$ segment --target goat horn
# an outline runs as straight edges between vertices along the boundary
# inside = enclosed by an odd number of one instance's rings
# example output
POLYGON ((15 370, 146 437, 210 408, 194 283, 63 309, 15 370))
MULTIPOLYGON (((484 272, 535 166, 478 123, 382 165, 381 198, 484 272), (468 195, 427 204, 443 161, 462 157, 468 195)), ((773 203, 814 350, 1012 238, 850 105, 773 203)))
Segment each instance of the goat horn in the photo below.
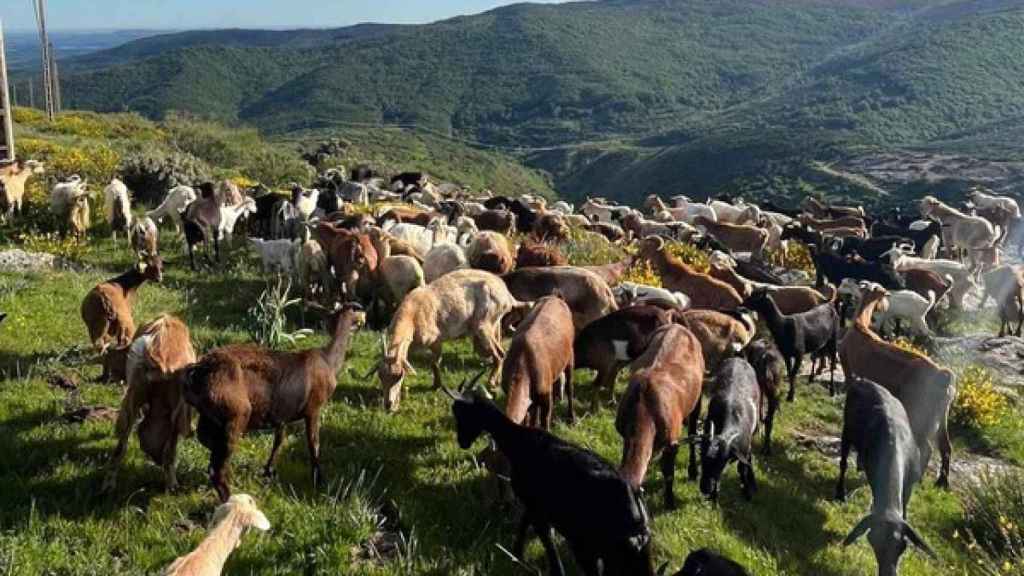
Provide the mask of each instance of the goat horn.
POLYGON ((468 378, 462 382, 459 388, 460 393, 464 392, 468 390, 476 388, 478 382, 483 375, 487 372, 487 368, 485 366, 470 382, 468 378))
POLYGON ((459 402, 457 401, 463 400, 462 396, 456 393, 447 387, 442 385, 441 388, 444 393, 450 398, 454 401, 459 402))
POLYGON ((710 430, 709 435, 708 433, 709 438, 714 438, 715 434, 715 425, 714 421, 710 421, 710 430))

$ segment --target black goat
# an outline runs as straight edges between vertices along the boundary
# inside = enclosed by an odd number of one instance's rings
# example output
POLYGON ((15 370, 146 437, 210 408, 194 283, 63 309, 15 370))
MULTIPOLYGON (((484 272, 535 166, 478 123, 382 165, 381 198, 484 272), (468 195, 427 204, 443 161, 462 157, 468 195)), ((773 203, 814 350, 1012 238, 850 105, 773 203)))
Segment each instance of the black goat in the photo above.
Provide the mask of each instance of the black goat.
POLYGON ((468 450, 480 435, 486 431, 509 462, 512 489, 525 509, 512 553, 522 558, 527 528, 532 526, 544 545, 551 575, 564 576, 564 569, 552 539, 552 527, 567 540, 584 575, 612 574, 653 576, 650 535, 646 509, 639 493, 633 490, 612 465, 592 452, 576 446, 540 429, 524 427, 514 423, 493 403, 473 392, 466 394, 443 389, 454 401, 452 409, 456 422, 458 444, 468 450))
POLYGON ((782 207, 770 201, 765 201, 760 204, 760 206, 763 211, 773 212, 787 216, 791 218, 795 218, 801 214, 802 210, 798 209, 782 207))
POLYGON ((922 477, 924 465, 903 404, 884 388, 872 382, 855 379, 848 387, 845 407, 840 459, 840 471, 836 492, 836 499, 846 501, 845 477, 850 448, 856 449, 858 466, 864 469, 872 490, 873 500, 871 512, 854 527, 844 541, 844 546, 849 545, 866 533, 875 554, 880 576, 897 575, 901 557, 909 542, 935 559, 935 554, 928 545, 906 521, 907 509, 914 486, 922 477))
POLYGON ((739 564, 717 553, 706 548, 693 551, 689 554, 680 572, 673 576, 749 576, 747 571, 739 564))
POLYGON ((747 346, 743 352, 755 371, 761 394, 762 403, 761 410, 764 417, 764 441, 763 452, 766 456, 771 454, 771 439, 775 415, 779 406, 779 396, 785 376, 786 365, 782 356, 776 347, 766 339, 758 339, 747 346))
MULTIPOLYGON (((790 385, 787 400, 791 402, 795 399, 795 379, 800 370, 804 355, 821 352, 827 355, 830 361, 830 393, 835 395, 834 375, 837 358, 837 342, 840 323, 839 315, 831 301, 817 306, 806 312, 789 315, 782 314, 766 290, 761 289, 754 292, 744 305, 759 313, 769 328, 774 341, 785 361, 790 385)), ((815 378, 813 373, 809 379, 815 378)))
POLYGON ((871 226, 871 233, 872 237, 890 236, 896 236, 908 239, 912 241, 918 252, 924 249, 927 243, 934 238, 940 243, 937 248, 941 249, 942 235, 942 227, 940 223, 936 221, 931 221, 928 226, 920 230, 914 230, 907 226, 878 221, 871 226))
POLYGON ((710 395, 710 402, 701 439, 701 467, 700 492, 712 500, 717 502, 721 475, 730 462, 737 461, 744 497, 750 501, 757 489, 756 479, 752 465, 752 441, 760 419, 761 394, 754 368, 743 358, 732 358, 723 362, 716 376, 710 395))
POLYGON ((850 278, 860 281, 867 281, 879 284, 888 289, 895 290, 903 290, 906 286, 903 277, 893 269, 890 264, 881 262, 868 262, 856 256, 846 257, 838 255, 818 246, 811 245, 810 248, 817 272, 817 286, 823 286, 825 278, 836 285, 840 285, 843 279, 850 278))
POLYGON ((868 261, 874 262, 879 260, 881 256, 897 245, 904 244, 914 247, 914 241, 906 237, 895 235, 887 235, 864 239, 856 237, 836 238, 829 239, 832 250, 843 256, 849 256, 856 254, 868 261))

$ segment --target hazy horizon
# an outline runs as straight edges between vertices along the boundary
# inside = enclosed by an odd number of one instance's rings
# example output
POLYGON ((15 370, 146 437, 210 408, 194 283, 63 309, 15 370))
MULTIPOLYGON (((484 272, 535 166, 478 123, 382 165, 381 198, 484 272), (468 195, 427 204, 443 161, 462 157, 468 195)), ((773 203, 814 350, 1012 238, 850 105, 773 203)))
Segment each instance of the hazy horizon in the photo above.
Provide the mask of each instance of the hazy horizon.
MULTIPOLYGON (((197 0, 174 0, 171 7, 160 0, 49 0, 48 5, 48 23, 51 30, 66 32, 100 32, 124 30, 163 31, 171 30, 237 28, 286 29, 304 28, 317 29, 341 27, 364 23, 420 24, 468 14, 474 14, 502 6, 521 2, 507 0, 438 0, 411 3, 407 0, 357 0, 324 3, 313 0, 296 0, 286 3, 263 0, 244 2, 237 0, 219 0, 215 9, 210 9, 210 3, 197 0), (97 10, 97 4, 102 4, 103 10, 97 10)), ((30 2, 23 1, 20 9, 3 11, 3 25, 10 33, 36 30, 35 16, 30 2)), ((567 0, 530 0, 535 3, 559 3, 567 0)))

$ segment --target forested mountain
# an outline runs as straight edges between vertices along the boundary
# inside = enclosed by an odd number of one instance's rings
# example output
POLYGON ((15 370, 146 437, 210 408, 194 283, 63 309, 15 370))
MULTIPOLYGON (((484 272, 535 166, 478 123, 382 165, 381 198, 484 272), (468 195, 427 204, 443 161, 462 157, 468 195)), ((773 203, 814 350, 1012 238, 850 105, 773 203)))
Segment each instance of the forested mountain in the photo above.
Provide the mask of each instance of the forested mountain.
POLYGON ((339 130, 352 123, 412 124, 474 141, 532 149, 527 161, 551 172, 560 190, 573 196, 591 192, 627 197, 665 186, 715 187, 786 167, 806 167, 811 160, 832 161, 863 147, 902 148, 947 144, 964 153, 1005 157, 1018 151, 1002 128, 1019 125, 1024 105, 1024 7, 1011 0, 600 0, 552 5, 523 4, 421 26, 364 25, 334 30, 266 31, 227 30, 179 33, 148 38, 71 60, 64 65, 64 100, 69 106, 105 111, 132 109, 157 118, 172 109, 252 124, 273 133, 339 130))

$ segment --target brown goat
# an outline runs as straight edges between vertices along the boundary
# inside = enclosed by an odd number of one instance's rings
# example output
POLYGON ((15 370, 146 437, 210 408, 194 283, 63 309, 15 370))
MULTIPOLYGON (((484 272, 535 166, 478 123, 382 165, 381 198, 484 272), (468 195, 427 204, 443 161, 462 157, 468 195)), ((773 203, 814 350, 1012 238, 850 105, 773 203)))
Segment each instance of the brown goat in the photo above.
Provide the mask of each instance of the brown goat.
POLYGON ((527 318, 519 325, 516 335, 509 344, 503 364, 501 386, 507 397, 506 416, 514 422, 550 431, 555 393, 555 382, 564 374, 570 422, 575 420, 572 378, 573 366, 573 341, 572 316, 569 307, 559 295, 553 295, 538 300, 527 318))
POLYGON ((532 233, 535 238, 541 242, 550 240, 561 241, 569 238, 570 230, 563 216, 559 213, 555 212, 541 214, 534 223, 532 233))
POLYGON ((711 371, 715 371, 720 363, 726 359, 735 355, 744 348, 756 335, 756 324, 752 313, 741 311, 735 316, 711 310, 690 310, 683 312, 672 312, 675 322, 688 328, 701 343, 705 365, 711 371))
POLYGON ((609 264, 592 266, 582 266, 581 268, 588 270, 596 274, 600 277, 611 287, 617 286, 625 275, 632 267, 636 259, 634 256, 630 256, 618 262, 614 262, 609 264))
POLYGON ((568 262, 557 246, 540 243, 525 242, 519 246, 516 256, 516 268, 537 267, 566 266, 568 262))
POLYGON ((349 233, 335 239, 331 245, 325 249, 328 261, 333 270, 337 284, 334 288, 345 298, 349 299, 354 295, 357 281, 362 277, 373 276, 376 272, 379 261, 377 252, 369 235, 360 233, 349 233))
POLYGON ((140 328, 132 345, 114 351, 108 356, 120 358, 120 369, 125 375, 127 386, 118 415, 115 431, 118 442, 112 455, 104 485, 104 491, 115 488, 117 472, 125 455, 130 434, 140 416, 145 415, 138 427, 138 435, 142 449, 153 461, 163 467, 166 490, 173 490, 176 485, 175 464, 178 440, 191 434, 191 411, 184 401, 179 371, 195 361, 196 357, 187 326, 180 320, 170 315, 162 315, 140 328))
POLYGON ((515 264, 507 238, 498 232, 485 231, 476 235, 466 250, 466 257, 470 267, 500 275, 510 273, 515 264))
POLYGON ((377 220, 382 223, 391 220, 400 223, 408 223, 426 226, 434 220, 439 218, 444 219, 445 215, 435 212, 424 212, 417 209, 403 206, 394 206, 380 216, 377 220))
POLYGON ((676 257, 666 251, 664 238, 651 237, 643 240, 640 246, 640 257, 650 262, 658 272, 664 288, 684 293, 691 298, 692 308, 705 309, 732 310, 740 306, 743 300, 733 287, 706 274, 699 273, 676 257))
POLYGON ((724 222, 716 222, 704 216, 697 216, 693 222, 695 226, 701 226, 713 237, 734 252, 750 252, 755 259, 761 258, 768 241, 769 235, 767 230, 754 226, 742 224, 735 224, 724 222))
MULTIPOLYGON (((101 355, 105 355, 111 346, 124 347, 130 343, 135 333, 135 328, 132 311, 139 287, 148 280, 160 283, 162 279, 163 261, 159 256, 151 254, 129 271, 119 276, 97 285, 84 298, 80 308, 81 316, 88 330, 91 344, 101 355)), ((105 365, 101 379, 105 381, 111 376, 105 365)))
POLYGON ((596 274, 580 268, 569 266, 562 267, 528 268, 507 274, 503 278, 511 294, 521 301, 533 301, 546 296, 558 293, 565 299, 573 313, 573 321, 577 334, 589 323, 617 309, 617 303, 611 290, 605 282, 596 274))
MULTIPOLYGON (((705 368, 700 343, 690 331, 680 325, 672 324, 658 329, 645 353, 633 362, 634 371, 619 407, 616 419, 616 429, 625 441, 620 471, 624 479, 637 489, 641 487, 649 462, 655 452, 662 450, 661 466, 665 484, 665 500, 667 509, 675 509, 676 502, 673 488, 677 453, 683 438, 682 429, 684 421, 688 421, 690 435, 696 435, 700 410, 701 391, 705 368)), ((697 478, 697 458, 694 444, 690 443, 689 479, 697 478)))
POLYGON ((955 375, 949 370, 940 367, 927 357, 915 352, 905 350, 882 340, 870 327, 873 312, 878 303, 888 295, 888 291, 876 284, 865 282, 862 286, 862 302, 853 326, 846 333, 839 346, 839 356, 846 379, 856 377, 873 381, 889 390, 905 406, 925 468, 930 460, 932 438, 937 437, 942 462, 937 484, 947 487, 952 449, 947 425, 949 411, 956 395, 955 375))
POLYGON ((472 217, 477 226, 480 231, 488 231, 497 232, 508 236, 512 234, 516 231, 516 217, 514 213, 505 209, 484 210, 486 211, 472 217))
POLYGON ((222 501, 229 499, 228 470, 229 461, 241 438, 249 430, 274 429, 273 448, 264 469, 265 476, 272 476, 288 423, 304 419, 314 487, 321 481, 319 434, 321 409, 331 399, 337 384, 336 375, 342 367, 354 332, 364 323, 365 315, 357 305, 347 305, 330 315, 327 324, 332 339, 324 348, 293 352, 278 352, 251 345, 230 346, 214 350, 186 370, 184 392, 186 401, 199 412, 198 440, 211 451, 210 480, 222 501))

